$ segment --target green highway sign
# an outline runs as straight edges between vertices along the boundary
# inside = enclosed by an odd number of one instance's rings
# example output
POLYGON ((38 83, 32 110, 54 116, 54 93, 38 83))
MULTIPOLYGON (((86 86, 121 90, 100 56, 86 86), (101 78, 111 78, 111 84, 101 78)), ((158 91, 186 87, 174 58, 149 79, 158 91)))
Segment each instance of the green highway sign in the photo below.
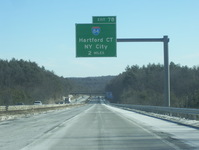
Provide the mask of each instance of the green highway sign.
POLYGON ((111 23, 116 24, 116 16, 93 16, 93 23, 111 23))
POLYGON ((117 43, 116 36, 116 24, 107 24, 95 23, 93 24, 76 24, 76 57, 116 57, 116 41, 117 43))

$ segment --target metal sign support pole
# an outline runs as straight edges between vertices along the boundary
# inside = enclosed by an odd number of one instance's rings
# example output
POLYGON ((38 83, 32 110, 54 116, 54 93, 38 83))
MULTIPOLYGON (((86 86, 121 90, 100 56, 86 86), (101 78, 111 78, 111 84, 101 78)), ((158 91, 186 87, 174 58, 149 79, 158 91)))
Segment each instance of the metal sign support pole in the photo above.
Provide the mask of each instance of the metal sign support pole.
POLYGON ((168 44, 169 40, 168 36, 164 36, 163 38, 133 38, 117 39, 117 42, 163 42, 164 52, 164 106, 170 107, 170 76, 169 61, 168 44))
POLYGON ((168 36, 164 36, 163 38, 164 48, 164 74, 165 72, 164 79, 165 77, 164 82, 165 82, 164 85, 165 86, 164 89, 164 105, 170 107, 170 74, 169 59, 168 44, 169 40, 168 36))

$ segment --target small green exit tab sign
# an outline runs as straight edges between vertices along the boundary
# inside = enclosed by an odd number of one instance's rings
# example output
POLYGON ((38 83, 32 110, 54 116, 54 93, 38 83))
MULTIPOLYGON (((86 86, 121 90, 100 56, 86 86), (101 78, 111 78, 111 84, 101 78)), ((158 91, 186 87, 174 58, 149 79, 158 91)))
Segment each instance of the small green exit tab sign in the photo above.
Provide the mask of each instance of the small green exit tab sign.
POLYGON ((116 36, 116 24, 98 23, 94 23, 92 24, 76 24, 76 57, 116 57, 116 41, 117 43, 116 36))
POLYGON ((93 18, 93 23, 111 23, 116 24, 116 16, 93 16, 92 20, 93 18))

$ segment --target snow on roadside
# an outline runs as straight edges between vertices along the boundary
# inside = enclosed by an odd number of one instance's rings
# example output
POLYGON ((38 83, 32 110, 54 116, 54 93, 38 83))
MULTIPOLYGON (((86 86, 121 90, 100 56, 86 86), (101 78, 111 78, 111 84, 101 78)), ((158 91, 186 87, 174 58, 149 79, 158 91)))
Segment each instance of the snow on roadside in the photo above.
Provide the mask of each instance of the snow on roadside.
POLYGON ((1 121, 12 120, 20 118, 27 117, 28 117, 40 114, 44 114, 52 111, 56 111, 54 110, 47 110, 49 111, 45 110, 47 111, 34 112, 30 113, 16 114, 18 113, 11 115, 12 114, 8 114, 0 115, 0 123, 1 121))
POLYGON ((152 113, 154 112, 149 112, 138 110, 133 109, 129 108, 121 108, 123 109, 135 112, 149 116, 159 118, 165 120, 171 121, 173 122, 182 124, 194 127, 199 128, 199 120, 192 120, 178 117, 172 116, 162 114, 152 113))
MULTIPOLYGON (((126 118, 130 119, 128 120, 133 120, 143 125, 148 127, 154 131, 166 133, 171 135, 171 138, 176 139, 178 139, 189 145, 199 149, 199 130, 197 129, 175 123, 160 119, 149 116, 151 114, 149 113, 148 112, 149 115, 143 115, 139 113, 134 112, 118 108, 106 105, 109 109, 118 113, 126 118)), ((165 115, 153 114, 159 117, 163 117, 168 120, 172 118, 185 124, 198 125, 199 123, 199 121, 190 120, 182 119, 175 117, 169 117, 171 116, 166 117, 165 115)))
POLYGON ((56 111, 60 111, 72 108, 73 107, 77 107, 82 105, 80 104, 76 104, 78 105, 67 105, 67 107, 58 107, 57 109, 53 109, 49 108, 45 110, 39 110, 35 109, 33 112, 29 110, 25 111, 22 113, 18 113, 18 111, 15 111, 15 114, 9 114, 9 111, 8 113, 0 114, 0 122, 3 121, 7 120, 11 120, 19 118, 28 117, 36 115, 48 113, 56 111))
POLYGON ((9 106, 10 110, 16 113, 12 114, 10 113, 9 115, 9 111, 6 113, 1 112, 4 111, 5 107, 6 106, 0 106, 0 121, 11 120, 23 117, 28 117, 39 114, 48 113, 48 112, 55 111, 59 110, 66 109, 73 107, 77 107, 83 105, 84 105, 85 101, 90 97, 88 96, 82 96, 77 98, 76 102, 68 104, 63 104, 59 105, 55 104, 43 105, 31 105, 13 106, 9 106), (18 113, 18 111, 25 111, 22 113, 23 112, 18 113), (35 108, 41 108, 40 110, 35 108), (46 110, 41 110, 43 109, 48 109, 46 110), (29 110, 34 110, 33 112, 29 110), (67 107, 64 107, 65 106, 67 107), (55 108, 57 109, 54 109, 55 108))
POLYGON ((49 110, 47 111, 39 112, 29 113, 17 114, 17 113, 13 115, 9 114, 0 115, 0 121, 11 120, 24 117, 28 117, 33 116, 39 114, 41 114, 46 113, 51 111, 49 110))

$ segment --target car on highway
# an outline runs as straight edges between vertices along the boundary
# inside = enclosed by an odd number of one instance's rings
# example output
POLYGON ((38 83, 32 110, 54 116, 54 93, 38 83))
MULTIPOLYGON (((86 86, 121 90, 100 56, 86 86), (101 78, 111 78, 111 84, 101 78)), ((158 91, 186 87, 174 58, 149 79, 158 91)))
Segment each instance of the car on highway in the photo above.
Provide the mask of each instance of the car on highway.
POLYGON ((15 105, 24 105, 24 103, 23 102, 19 102, 15 105))
POLYGON ((35 100, 34 105, 42 105, 42 102, 40 101, 36 101, 35 100))

